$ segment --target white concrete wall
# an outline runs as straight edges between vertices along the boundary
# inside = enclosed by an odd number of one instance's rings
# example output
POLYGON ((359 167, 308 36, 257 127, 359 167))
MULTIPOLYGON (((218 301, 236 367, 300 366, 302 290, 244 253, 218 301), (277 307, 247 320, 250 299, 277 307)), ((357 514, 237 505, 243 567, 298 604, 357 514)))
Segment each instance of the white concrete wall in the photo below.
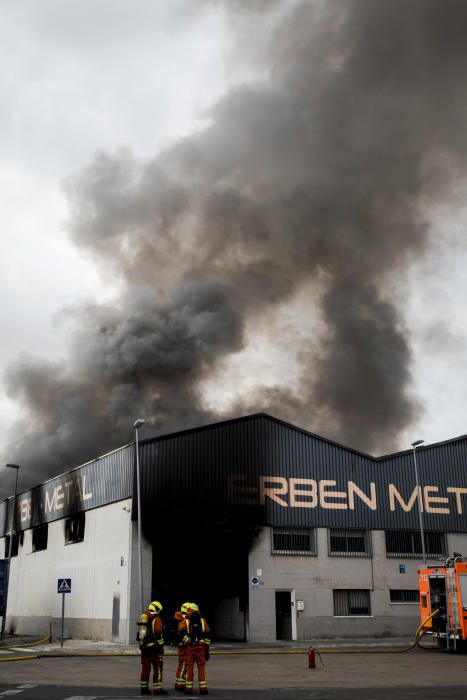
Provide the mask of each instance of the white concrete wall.
MULTIPOLYGON (((139 604, 136 600, 138 589, 137 554, 132 555, 132 547, 136 541, 136 523, 131 522, 131 498, 86 512, 84 542, 65 545, 65 519, 49 523, 47 550, 32 552, 32 530, 26 531, 17 557, 12 557, 8 600, 7 631, 19 634, 48 634, 51 625, 53 636, 60 636, 62 595, 57 593, 57 578, 72 578, 72 592, 65 595, 65 637, 70 637, 127 642, 134 640, 139 604), (114 612, 114 630, 112 635, 112 620, 114 612)), ((146 589, 150 591, 151 577, 151 548, 144 544, 144 564, 146 589)), ((4 537, 0 546, 4 550, 4 537)))
MULTIPOLYGON (((422 559, 387 558, 385 548, 385 531, 371 531, 373 557, 341 557, 328 555, 328 534, 325 528, 317 529, 318 556, 299 556, 271 555, 271 528, 264 527, 254 543, 249 558, 249 640, 254 641, 274 640, 276 636, 275 590, 293 590, 296 600, 303 600, 305 604, 304 612, 297 612, 297 640, 310 640, 324 638, 378 636, 404 636, 414 634, 420 622, 418 603, 390 603, 389 589, 418 589, 418 568, 422 566, 422 559), (372 616, 335 617, 333 609, 333 592, 337 588, 370 590, 372 616), (260 569, 262 573, 258 587, 251 586, 251 580, 260 569), (405 574, 399 571, 399 564, 405 564, 405 574)), ((448 552, 458 551, 467 555, 467 534, 448 535, 448 552)))
POLYGON ((140 615, 151 601, 152 575, 152 545, 145 538, 142 533, 142 565, 143 573, 142 577, 143 587, 142 585, 143 610, 141 608, 140 602, 141 596, 139 584, 139 566, 137 522, 134 522, 131 534, 130 547, 130 571, 129 584, 130 588, 128 602, 128 632, 127 637, 129 642, 136 642, 136 638, 137 628, 136 623, 139 619, 140 615))
MULTIPOLYGON (((6 631, 22 634, 47 635, 51 626, 54 637, 60 636, 61 606, 62 596, 56 593, 58 578, 72 578, 72 593, 65 596, 65 637, 135 642, 136 622, 141 612, 138 567, 137 524, 131 521, 131 498, 87 512, 84 543, 64 545, 65 519, 49 523, 48 550, 32 553, 32 531, 26 531, 18 556, 12 559, 6 631), (115 599, 119 601, 119 614, 111 634, 115 599)), ((275 590, 289 590, 306 605, 304 611, 297 613, 297 640, 311 640, 320 638, 412 635, 419 624, 419 609, 417 604, 390 603, 389 589, 417 589, 420 559, 386 558, 384 530, 371 532, 373 557, 328 557, 328 532, 324 527, 317 530, 318 556, 271 556, 271 528, 264 527, 255 540, 249 558, 249 599, 248 621, 249 639, 253 641, 271 641, 276 637, 275 590), (333 588, 365 589, 371 591, 371 617, 333 617, 333 588), (259 568, 261 584, 253 589, 250 583, 259 568), (399 571, 399 564, 405 564, 405 574, 399 571)), ((219 610, 220 618, 228 625, 231 638, 242 636, 243 614, 238 609, 238 599, 224 601, 219 610)), ((149 602, 151 595, 152 552, 150 544, 143 539, 143 606, 149 602)), ((448 534, 448 552, 457 551, 467 555, 467 534, 448 534)), ((4 556, 5 538, 0 540, 0 557, 4 556)))

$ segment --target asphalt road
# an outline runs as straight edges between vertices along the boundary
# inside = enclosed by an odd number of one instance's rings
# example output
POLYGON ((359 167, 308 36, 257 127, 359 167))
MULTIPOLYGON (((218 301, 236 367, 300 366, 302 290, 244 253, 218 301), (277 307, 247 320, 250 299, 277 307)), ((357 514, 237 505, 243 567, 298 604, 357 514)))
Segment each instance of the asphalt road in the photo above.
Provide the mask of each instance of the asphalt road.
MULTIPOLYGON (((316 669, 308 669, 306 655, 262 655, 212 656, 207 667, 210 696, 224 700, 324 700, 402 700, 466 700, 467 656, 438 651, 427 652, 417 649, 403 654, 386 653, 336 654, 322 654, 322 664, 318 657, 316 669)), ((72 658, 64 656, 59 658, 43 658, 20 661, 11 660, 0 663, 0 698, 15 695, 20 700, 105 700, 139 697, 139 676, 140 666, 138 657, 86 657, 72 658)), ((173 690, 176 656, 166 656, 164 671, 164 684, 169 693, 167 700, 185 697, 173 690)))
MULTIPOLYGON (((394 690, 389 688, 341 689, 307 689, 230 690, 210 690, 210 696, 222 700, 380 700, 394 700, 394 690)), ((14 696, 21 700, 134 700, 141 698, 137 691, 131 692, 125 689, 93 688, 86 686, 75 687, 71 689, 66 687, 28 684, 21 684, 14 686, 4 686, 0 683, 0 697, 14 696)), ((439 688, 418 688, 406 687, 399 688, 398 697, 402 700, 438 700, 450 697, 454 700, 460 700, 465 698, 465 687, 450 688, 449 694, 439 694, 439 688)), ((186 695, 170 692, 164 697, 168 700, 179 700, 186 695)), ((195 693, 192 698, 201 697, 195 693)))

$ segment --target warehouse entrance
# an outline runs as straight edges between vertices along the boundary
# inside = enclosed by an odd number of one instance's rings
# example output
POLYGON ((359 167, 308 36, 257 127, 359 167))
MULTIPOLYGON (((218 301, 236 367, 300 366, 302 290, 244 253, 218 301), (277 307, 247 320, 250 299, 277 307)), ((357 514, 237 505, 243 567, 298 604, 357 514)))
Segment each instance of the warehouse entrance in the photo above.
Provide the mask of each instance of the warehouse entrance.
POLYGON ((184 601, 197 602, 211 627, 214 639, 242 641, 246 640, 246 630, 248 595, 248 556, 251 540, 237 532, 211 532, 207 529, 198 530, 194 527, 182 531, 166 532, 153 541, 153 558, 152 597, 161 601, 167 614, 165 622, 168 627, 172 626, 172 636, 175 632, 174 613, 184 601))

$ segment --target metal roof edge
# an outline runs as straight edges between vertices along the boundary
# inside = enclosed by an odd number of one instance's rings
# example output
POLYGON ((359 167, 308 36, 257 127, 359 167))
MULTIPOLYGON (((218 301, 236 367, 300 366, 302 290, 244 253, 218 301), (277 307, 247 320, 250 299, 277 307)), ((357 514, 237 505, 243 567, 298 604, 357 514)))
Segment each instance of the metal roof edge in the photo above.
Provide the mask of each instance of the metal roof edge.
POLYGON ((186 429, 152 437, 140 439, 138 444, 160 441, 164 439, 178 437, 207 430, 214 429, 220 426, 248 421, 260 418, 264 418, 288 428, 345 450, 366 458, 376 461, 380 459, 369 454, 347 446, 317 434, 278 418, 264 412, 258 412, 256 413, 223 420, 196 427, 186 429))
MULTIPOLYGON (((467 433, 450 439, 433 443, 424 444, 417 447, 417 452, 423 450, 441 447, 450 444, 458 442, 467 441, 467 433)), ((382 461, 387 460, 392 458, 409 454, 413 453, 413 447, 408 448, 408 449, 380 456, 381 457, 376 458, 377 461, 382 461)))
MULTIPOLYGON (((379 456, 375 456, 358 449, 348 446, 310 431, 264 412, 258 412, 244 416, 240 416, 219 421, 196 427, 189 428, 174 432, 147 438, 140 440, 140 444, 160 441, 165 439, 178 437, 189 434, 215 429, 220 426, 254 420, 260 418, 265 418, 271 421, 346 451, 376 462, 383 462, 392 458, 405 455, 411 453, 413 448, 408 449, 386 454, 379 456)), ((418 450, 430 449, 440 447, 444 445, 467 440, 467 434, 445 440, 420 446, 418 450)))
MULTIPOLYGON (((67 474, 69 474, 83 467, 98 461, 99 460, 110 455, 123 450, 133 444, 135 442, 129 442, 94 458, 60 473, 41 482, 35 484, 35 485, 17 492, 17 497, 23 494, 33 490, 67 474)), ((13 495, 4 499, 1 503, 6 502, 15 497, 13 495)))

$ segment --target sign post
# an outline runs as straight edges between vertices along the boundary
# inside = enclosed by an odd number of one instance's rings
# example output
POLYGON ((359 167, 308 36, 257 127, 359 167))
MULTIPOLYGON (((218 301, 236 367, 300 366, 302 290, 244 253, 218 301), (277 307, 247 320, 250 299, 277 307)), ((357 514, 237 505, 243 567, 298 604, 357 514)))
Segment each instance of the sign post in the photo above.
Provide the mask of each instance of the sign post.
POLYGON ((61 627, 61 647, 63 647, 64 637, 64 622, 65 600, 65 594, 71 593, 71 578, 66 579, 57 579, 57 593, 62 594, 62 604, 61 627))

